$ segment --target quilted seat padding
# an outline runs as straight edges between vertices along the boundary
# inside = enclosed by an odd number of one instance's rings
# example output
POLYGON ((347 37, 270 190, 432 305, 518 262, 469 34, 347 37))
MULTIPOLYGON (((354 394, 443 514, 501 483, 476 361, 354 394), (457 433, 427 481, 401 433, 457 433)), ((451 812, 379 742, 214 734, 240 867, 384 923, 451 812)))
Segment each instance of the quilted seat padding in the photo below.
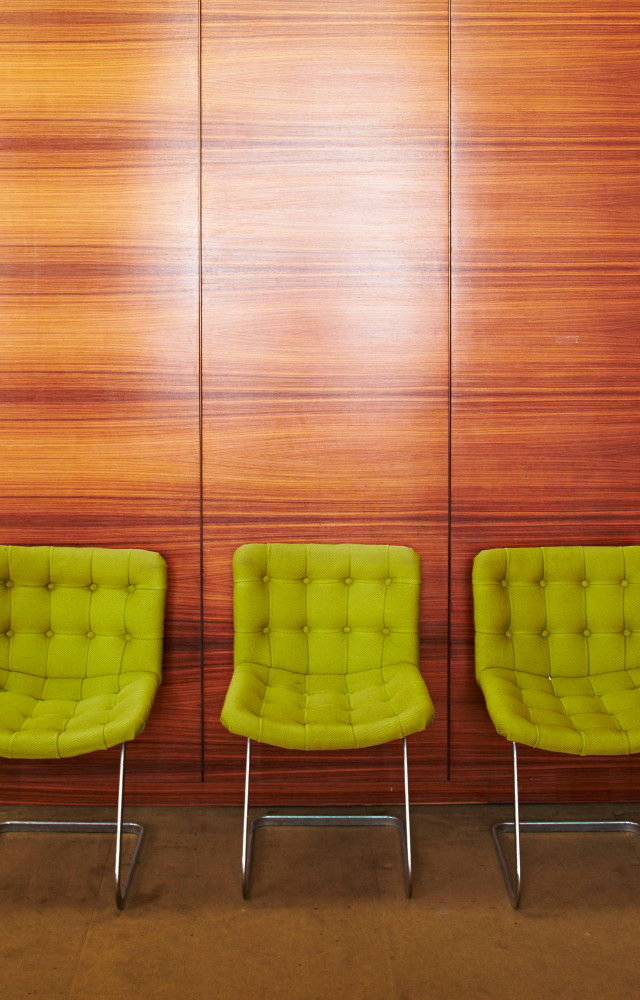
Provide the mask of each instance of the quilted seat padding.
POLYGON ((403 546, 302 544, 245 544, 234 554, 234 671, 222 713, 222 723, 232 732, 260 742, 291 749, 343 749, 376 745, 423 730, 433 717, 433 707, 419 669, 419 635, 420 557, 411 549, 403 546))
POLYGON ((143 729, 161 679, 166 563, 158 553, 145 550, 0 545, 0 756, 17 758, 48 758, 72 756, 106 748, 133 738, 143 729))
POLYGON ((484 550, 475 557, 473 575, 476 640, 476 675, 496 730, 508 740, 548 750, 581 755, 624 755, 640 751, 640 546, 554 546, 543 548, 507 548, 484 550))

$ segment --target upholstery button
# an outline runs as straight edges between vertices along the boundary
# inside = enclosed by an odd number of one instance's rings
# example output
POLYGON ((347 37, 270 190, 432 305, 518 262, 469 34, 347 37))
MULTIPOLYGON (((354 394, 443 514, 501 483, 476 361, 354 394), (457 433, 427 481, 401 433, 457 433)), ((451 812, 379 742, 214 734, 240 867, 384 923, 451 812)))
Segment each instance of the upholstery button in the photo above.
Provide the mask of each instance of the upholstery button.
POLYGON ((382 634, 385 635, 385 636, 390 634, 390 630, 386 627, 382 629, 382 634))
POLYGON ((136 588, 135 585, 131 584, 127 587, 127 590, 129 593, 134 592, 136 588))
POLYGON ((505 634, 507 638, 511 638, 512 636, 512 632, 511 630, 507 630, 505 634))
POLYGON ((504 580, 501 580, 501 585, 504 589, 505 588, 508 586, 508 582, 506 579, 502 579, 504 580))
POLYGON ((53 590, 55 588, 55 584, 53 582, 49 582, 47 585, 47 589, 49 590, 53 590))
POLYGON ((306 585, 310 584, 311 580, 309 579, 311 578, 305 577, 302 582, 306 585))
POLYGON ((10 589, 14 586, 13 581, 9 580, 7 580, 5 585, 7 589, 10 589))
POLYGON ((591 635, 591 631, 589 629, 585 629, 583 632, 583 634, 585 637, 589 637, 591 635))
POLYGON ((631 635, 631 631, 628 629, 624 629, 623 635, 626 637, 632 636, 631 635))
POLYGON ((97 589, 97 584, 93 583, 91 585, 90 583, 89 589, 92 591, 96 591, 97 589))
POLYGON ((263 582, 266 583, 268 583, 270 578, 268 577, 270 576, 265 575, 263 578, 263 582))
POLYGON ((52 630, 47 630, 45 634, 49 638, 53 637, 54 633, 52 630))
POLYGON ((304 632, 302 633, 308 634, 310 631, 310 627, 307 625, 305 625, 302 630, 304 632))
POLYGON ((546 588, 547 583, 545 579, 541 579, 539 582, 540 587, 544 588, 545 586, 546 588))
POLYGON ((623 579, 620 585, 623 587, 628 587, 629 584, 627 580, 625 579, 623 579))
POLYGON ((270 632, 270 628, 269 626, 265 626, 262 631, 263 631, 264 634, 269 634, 270 632))
POLYGON ((541 635, 543 638, 547 638, 549 634, 548 628, 547 630, 546 628, 542 630, 541 635))
POLYGON ((95 634, 93 631, 89 631, 87 634, 87 638, 91 639, 94 638, 95 634))
POLYGON ((345 634, 346 633, 347 634, 351 632, 351 628, 349 626, 345 626, 343 630, 345 634))
POLYGON ((124 636, 125 641, 129 642, 132 638, 133 637, 129 634, 127 632, 124 636))
POLYGON ((352 578, 348 577, 344 581, 346 585, 350 585, 352 582, 352 578))
POLYGON ((15 635, 14 630, 10 629, 6 632, 6 636, 9 638, 11 638, 15 635))
POLYGON ((386 586, 390 586, 392 582, 391 578, 386 578, 385 581, 384 580, 386 586))
POLYGON ((589 582, 587 580, 583 580, 581 584, 583 588, 587 588, 589 586, 589 582))

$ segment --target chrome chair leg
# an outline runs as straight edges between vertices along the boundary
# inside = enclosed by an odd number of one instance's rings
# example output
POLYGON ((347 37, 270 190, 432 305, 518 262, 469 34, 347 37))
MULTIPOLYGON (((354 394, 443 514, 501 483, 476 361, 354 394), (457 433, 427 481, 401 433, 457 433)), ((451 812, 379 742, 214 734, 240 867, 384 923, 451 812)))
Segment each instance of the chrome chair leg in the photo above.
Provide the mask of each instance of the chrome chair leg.
POLYGON ((345 826, 388 826, 396 828, 400 836, 407 899, 412 897, 412 864, 409 813, 409 797, 407 743, 403 738, 405 805, 405 821, 390 815, 317 815, 269 814, 257 817, 249 824, 248 818, 249 808, 249 785, 251 754, 250 739, 247 740, 242 858, 242 891, 244 900, 249 898, 249 886, 254 837, 256 830, 263 827, 302 826, 345 826))
POLYGON ((406 736, 403 740, 403 759, 405 802, 405 814, 404 835, 400 827, 401 840, 403 851, 403 857, 405 877, 405 885, 407 898, 412 898, 412 865, 411 842, 409 796, 408 761, 407 750, 406 736))
POLYGON ((518 780, 517 747, 515 741, 512 746, 514 797, 514 823, 506 822, 494 824, 492 831, 494 844, 511 904, 515 910, 520 906, 521 885, 521 858, 520 835, 519 799, 518 780), (515 885, 501 845, 500 834, 509 833, 515 833, 515 859, 516 875, 515 885))
POLYGON ((504 822, 495 824, 492 828, 494 844, 512 907, 516 909, 520 906, 521 886, 521 867, 520 836, 521 832, 542 833, 568 832, 572 833, 595 832, 619 832, 640 834, 640 823, 629 820, 567 821, 531 821, 521 822, 519 817, 517 753, 516 744, 513 742, 514 808, 514 822, 504 822), (515 834, 515 882, 512 876, 504 854, 500 838, 502 834, 515 834))
POLYGON ((122 743, 121 748, 119 786, 118 805, 116 829, 116 852, 114 876, 115 880, 116 905, 120 910, 124 909, 129 890, 132 877, 137 864, 144 836, 144 827, 136 823, 123 823, 123 815, 126 743, 122 743), (135 847, 129 864, 126 878, 123 887, 121 877, 122 843, 122 831, 136 835, 135 847))
POLYGON ((124 909, 133 873, 137 863, 145 829, 138 823, 122 822, 123 812, 124 782, 126 743, 121 744, 118 806, 116 822, 102 822, 32 821, 10 820, 0 822, 0 834, 25 832, 30 833, 116 833, 115 882, 115 892, 116 904, 119 910, 124 909), (126 878, 123 886, 121 877, 122 832, 135 835, 136 841, 126 878))
POLYGON ((245 778, 244 811, 243 828, 242 863, 242 891, 243 899, 248 899, 249 879, 252 852, 253 832, 253 824, 252 824, 249 839, 248 835, 249 786, 250 775, 251 753, 251 740, 247 739, 245 778))

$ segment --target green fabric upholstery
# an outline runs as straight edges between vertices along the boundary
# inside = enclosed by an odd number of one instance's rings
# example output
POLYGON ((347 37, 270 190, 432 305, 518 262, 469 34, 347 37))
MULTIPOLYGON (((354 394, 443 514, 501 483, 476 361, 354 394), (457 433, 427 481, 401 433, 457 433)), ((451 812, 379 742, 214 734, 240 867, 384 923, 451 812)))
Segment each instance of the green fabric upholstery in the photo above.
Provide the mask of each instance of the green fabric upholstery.
POLYGON ((344 544, 274 544, 244 544, 234 555, 234 612, 235 632, 234 671, 222 713, 222 722, 231 732, 264 743, 291 749, 344 749, 381 744, 423 730, 433 717, 433 707, 419 669, 419 631, 420 559, 412 549, 401 546, 344 544))
POLYGON ((129 740, 142 732, 161 678, 166 565, 159 553, 144 550, 0 545, 0 755, 15 758, 47 758, 68 757, 110 747, 129 740))
POLYGON ((477 555, 472 568, 476 639, 476 675, 496 730, 510 741, 548 750, 581 755, 623 755, 640 751, 640 546, 555 546, 543 548, 505 548, 484 550, 477 555))

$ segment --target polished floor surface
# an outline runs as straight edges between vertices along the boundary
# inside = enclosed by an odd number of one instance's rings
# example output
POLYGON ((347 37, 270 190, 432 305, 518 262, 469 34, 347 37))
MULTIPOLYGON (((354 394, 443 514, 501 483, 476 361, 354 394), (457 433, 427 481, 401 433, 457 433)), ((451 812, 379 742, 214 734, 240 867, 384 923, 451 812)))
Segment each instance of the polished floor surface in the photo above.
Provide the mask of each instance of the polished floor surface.
MULTIPOLYGON (((510 817, 504 806, 415 807, 412 816, 414 859, 414 899, 405 899, 397 832, 392 829, 264 829, 257 833, 251 899, 244 902, 240 891, 241 812, 237 809, 175 808, 131 808, 127 817, 145 823, 146 839, 125 912, 117 912, 112 892, 113 840, 106 835, 6 834, 0 839, 0 996, 13 1000, 145 1000, 237 1000, 325 1000, 416 1000, 466 998, 629 998, 637 996, 640 967, 640 838, 629 834, 527 835, 522 849, 525 875, 521 910, 510 909, 488 831, 491 821, 510 817)), ((628 806, 523 807, 523 818, 640 818, 640 804, 628 806)), ((60 818, 59 809, 4 807, 0 818, 60 818)), ((94 818, 85 810, 71 810, 73 818, 94 818)), ((106 810, 98 810, 98 818, 112 818, 106 810)))

